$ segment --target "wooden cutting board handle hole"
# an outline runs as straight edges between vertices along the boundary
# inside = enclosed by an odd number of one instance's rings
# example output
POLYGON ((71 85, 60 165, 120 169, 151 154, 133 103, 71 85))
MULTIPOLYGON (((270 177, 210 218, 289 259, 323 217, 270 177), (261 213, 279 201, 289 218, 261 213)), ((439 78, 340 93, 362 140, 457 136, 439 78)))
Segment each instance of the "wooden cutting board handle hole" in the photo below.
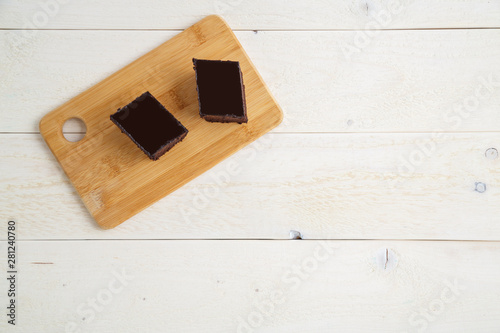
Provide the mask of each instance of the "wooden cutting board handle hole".
POLYGON ((70 142, 77 142, 81 140, 85 137, 87 130, 85 123, 82 119, 74 117, 67 119, 63 125, 62 131, 65 139, 70 142))

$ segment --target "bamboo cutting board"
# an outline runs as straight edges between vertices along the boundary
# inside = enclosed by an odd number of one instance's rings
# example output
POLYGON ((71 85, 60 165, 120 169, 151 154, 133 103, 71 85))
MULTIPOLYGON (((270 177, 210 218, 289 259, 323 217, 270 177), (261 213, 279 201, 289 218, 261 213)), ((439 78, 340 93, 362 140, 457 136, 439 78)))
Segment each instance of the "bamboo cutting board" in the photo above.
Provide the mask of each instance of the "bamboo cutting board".
POLYGON ((78 192, 90 213, 102 228, 113 228, 196 177, 278 125, 282 119, 282 112, 235 36, 224 20, 217 16, 209 16, 48 114, 40 121, 40 131, 47 144, 78 192), (119 108, 128 104, 145 91, 149 91, 190 131, 185 139, 156 161, 152 161, 124 134, 110 121, 109 116, 119 108), (192 58, 239 61, 243 75, 247 105, 248 123, 240 125, 235 123, 210 123, 200 118, 192 58), (77 142, 70 142, 65 139, 62 132, 63 123, 70 118, 80 118, 88 128, 85 137, 77 142))

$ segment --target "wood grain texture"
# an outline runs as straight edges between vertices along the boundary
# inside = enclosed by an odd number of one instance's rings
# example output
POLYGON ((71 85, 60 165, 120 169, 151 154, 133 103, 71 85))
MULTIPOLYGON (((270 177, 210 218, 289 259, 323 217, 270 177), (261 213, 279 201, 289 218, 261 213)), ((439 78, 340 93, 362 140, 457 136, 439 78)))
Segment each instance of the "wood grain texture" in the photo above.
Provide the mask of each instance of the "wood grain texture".
MULTIPOLYGON (((459 239, 500 240, 498 159, 485 158, 485 150, 498 144, 500 137, 495 133, 452 133, 435 140, 431 133, 359 134, 363 132, 497 131, 500 126, 497 111, 500 104, 497 90, 455 126, 443 119, 476 90, 479 78, 499 73, 498 30, 383 31, 347 60, 341 50, 365 32, 237 32, 238 37, 285 109, 287 121, 276 130, 283 132, 353 132, 357 134, 269 134, 115 229, 104 231, 97 227, 39 135, 0 134, 0 221, 17 220, 18 238, 46 241, 18 241, 19 267, 18 325, 14 329, 0 320, 0 332, 71 332, 75 326, 82 332, 332 332, 497 332, 499 326, 499 242, 403 241, 206 241, 157 240, 177 238, 261 238, 286 239, 291 229, 300 231, 304 238, 459 239), (115 294, 109 286, 122 287, 116 277, 125 269, 133 277, 115 294), (106 292, 113 298, 98 311, 91 311, 90 299, 107 299, 106 292), (240 169, 226 185, 218 185, 232 163, 240 169), (271 294, 282 291, 284 300, 267 311, 271 294), (215 192, 208 208, 199 194, 215 192), (401 161, 410 156, 423 158, 416 166, 401 161), (473 191, 476 181, 486 183, 485 193, 473 191), (398 170, 405 166, 415 169, 403 178, 398 170), (111 238, 143 239, 134 241, 116 241, 111 238)), ((30 31, 0 31, 0 132, 36 132, 41 116, 176 34, 172 32, 130 31, 35 31, 35 37, 20 38, 30 31)), ((68 2, 42 28, 99 29, 183 29, 220 5, 224 15, 236 29, 363 29, 388 2, 376 1, 299 2, 293 1, 202 1, 180 2, 145 0, 140 4, 113 0, 105 2, 68 2)), ((405 1, 405 10, 393 18, 384 29, 498 26, 500 1, 472 1, 405 1)), ((23 27, 40 10, 42 2, 0 1, 0 27, 23 27)), ((0 240, 0 261, 5 262, 6 242, 0 240)), ((7 290, 6 279, 0 279, 0 290, 7 290)), ((1 227, 0 239, 5 239, 6 228, 1 227)))
MULTIPOLYGON (((287 116, 276 132, 425 132, 437 130, 460 132, 473 131, 497 131, 500 127, 500 118, 497 111, 500 107, 500 30, 402 31, 384 31, 375 36, 368 45, 346 59, 341 48, 354 43, 358 32, 235 32, 287 116), (496 85, 487 90, 482 82, 491 76, 496 85), (482 89, 483 96, 475 107, 475 89, 482 89), (464 110, 464 102, 471 103, 469 110, 464 110)), ((0 132, 38 132, 37 122, 42 116, 176 34, 176 32, 84 31, 38 31, 36 36, 20 48, 14 47, 15 36, 24 34, 18 31, 2 31, 0 35, 0 97, 3 106, 0 110, 0 132)))
POLYGON ((50 149, 77 190, 90 213, 101 227, 108 229, 118 225, 201 174, 278 125, 282 121, 283 114, 233 33, 221 17, 209 16, 178 35, 45 116, 40 122, 40 131, 50 149), (189 131, 187 137, 158 161, 150 161, 141 150, 110 121, 109 116, 119 108, 130 103, 147 90, 151 92, 189 131), (244 80, 248 120, 246 124, 235 124, 210 123, 200 118, 192 60, 194 57, 203 59, 239 61, 244 80), (87 135, 80 141, 75 143, 67 141, 63 136, 62 127, 65 121, 71 118, 80 118, 87 126, 87 135))
MULTIPOLYGON (((403 332, 497 332, 500 325, 500 268, 498 261, 500 246, 498 242, 481 242, 315 241, 114 241, 20 242, 18 325, 13 328, 0 320, 0 331, 5 332, 63 332, 72 324, 84 332, 248 332, 241 322, 252 323, 251 332, 403 332), (384 255, 386 248, 389 254, 386 266, 384 255)), ((5 262, 5 242, 0 242, 0 259, 5 262)), ((0 290, 7 290, 7 279, 0 279, 0 290)))
MULTIPOLYGON (((497 332, 499 327, 500 242, 468 241, 413 241, 417 239, 448 240, 500 240, 499 159, 484 152, 500 143, 500 95, 497 87, 470 112, 463 112, 463 104, 490 74, 500 81, 500 38, 499 29, 394 31, 404 29, 500 27, 500 0, 401 0, 402 11, 381 25, 376 19, 395 1, 371 0, 305 1, 171 0, 70 1, 56 9, 49 6, 53 1, 1 0, 0 6, 0 219, 0 240, 7 239, 5 224, 10 218, 17 221, 19 277, 18 325, 14 328, 0 320, 0 332, 72 332, 75 327, 81 332, 371 332, 497 332), (307 132, 302 134, 268 134, 116 228, 104 231, 96 225, 39 134, 5 134, 1 132, 38 132, 38 123, 42 116, 177 34, 179 31, 130 31, 136 29, 184 29, 208 14, 221 13, 235 30, 239 39, 286 113, 285 121, 275 132, 307 132), (402 241, 285 241, 291 229, 300 231, 305 239, 407 239, 402 241), (270 295, 281 290, 285 299, 268 316, 270 295), (1 30, 26 28, 59 29, 124 29, 128 31, 1 30), (88 302, 98 298, 107 301, 106 292, 113 298, 96 312, 88 302), (134 277, 123 284, 115 278, 124 270, 134 277), (225 181, 229 164, 241 170, 225 181), (359 50, 346 57, 345 50, 364 42, 359 50), (474 191, 476 182, 485 182, 485 193, 474 191), (435 130, 453 132, 433 140, 435 130), (213 195, 208 206, 200 193, 213 195), (250 319, 257 327, 242 328, 250 319), (353 134, 329 134, 308 132, 344 132, 353 134), (361 134, 365 132, 399 132, 386 134, 361 134), (173 240, 186 238, 218 240, 173 240), (299 279, 297 269, 307 274, 299 279), (254 241, 245 238, 277 239, 254 241), (403 162, 413 156, 415 163, 403 162)), ((7 242, 0 242, 0 261, 6 263, 7 242)), ((5 277, 0 280, 1 304, 8 288, 5 277)))
POLYGON ((448 134, 438 138, 423 133, 416 134, 268 134, 113 230, 100 230, 87 212, 40 136, 18 134, 0 135, 0 185, 3 202, 0 220, 14 219, 18 221, 20 239, 108 239, 112 238, 169 239, 288 239, 290 230, 299 230, 306 239, 439 239, 500 240, 500 172, 500 159, 485 158, 485 150, 499 146, 500 134, 493 133, 448 134), (475 191, 475 182, 482 182, 487 185, 484 194, 475 191))
POLYGON ((277 0, 273 1, 259 0, 250 1, 236 0, 193 0, 186 3, 172 0, 143 0, 139 5, 131 0, 110 0, 103 2, 91 2, 56 0, 47 0, 39 2, 12 0, 3 0, 0 4, 0 28, 85 29, 184 29, 205 16, 213 14, 222 15, 234 29, 366 29, 375 29, 377 20, 384 23, 378 26, 385 29, 452 28, 500 27, 500 2, 496 0, 463 0, 459 1, 443 0, 395 0, 391 1, 375 0, 342 0, 332 1, 314 0, 306 2, 297 0, 277 0))

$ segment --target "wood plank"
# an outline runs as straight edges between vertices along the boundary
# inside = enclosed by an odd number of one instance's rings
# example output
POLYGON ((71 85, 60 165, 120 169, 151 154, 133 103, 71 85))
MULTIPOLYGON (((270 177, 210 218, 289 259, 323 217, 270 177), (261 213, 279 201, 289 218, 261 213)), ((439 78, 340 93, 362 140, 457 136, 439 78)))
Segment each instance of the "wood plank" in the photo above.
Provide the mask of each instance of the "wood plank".
MULTIPOLYGON (((451 131, 496 131, 500 126, 500 118, 497 111, 500 107, 500 56, 500 30, 449 30, 445 31, 382 31, 366 46, 346 59, 343 50, 355 44, 356 32, 236 32, 240 41, 285 112, 284 122, 276 130, 282 132, 425 132, 438 130, 451 131), (474 98, 477 88, 483 96, 478 101, 474 98), (491 78, 496 85, 484 85, 491 78)), ((176 32, 84 31, 38 31, 35 38, 17 49, 15 36, 24 34, 18 31, 2 31, 0 35, 0 98, 2 102, 0 132, 36 132, 39 119, 45 114, 173 36, 176 32)))
POLYGON ((0 187, 3 200, 0 220, 14 219, 19 223, 19 239, 102 239, 120 238, 211 239, 242 238, 287 239, 291 230, 297 230, 307 239, 457 239, 500 240, 500 185, 499 160, 485 157, 486 149, 498 147, 499 133, 477 133, 447 134, 437 138, 422 132, 418 134, 281 134, 267 135, 115 229, 103 231, 95 224, 40 136, 21 134, 0 135, 0 187), (484 183, 487 189, 482 193, 475 191, 477 183, 484 183))
POLYGON ((46 115, 40 120, 40 132, 47 144, 76 189, 92 216, 102 228, 109 229, 117 226, 211 168, 277 126, 283 120, 283 113, 229 27, 220 17, 212 15, 198 22, 183 32, 46 115), (190 131, 184 140, 157 161, 151 161, 109 118, 117 109, 133 102, 147 90, 190 131), (216 60, 230 60, 238 62, 237 72, 244 77, 237 88, 240 94, 244 86, 244 96, 240 97, 245 104, 247 123, 213 123, 200 118, 196 81, 193 66, 193 58, 216 60), (64 123, 73 117, 84 121, 88 131, 83 139, 77 142, 69 142, 62 133, 64 123))
POLYGON ((356 29, 373 28, 391 29, 500 27, 500 2, 496 0, 468 0, 460 1, 438 0, 396 0, 392 1, 374 0, 355 1, 351 0, 341 0, 333 2, 318 0, 313 0, 306 3, 296 0, 265 1, 221 0, 212 1, 204 0, 194 0, 187 2, 156 0, 143 0, 139 6, 133 0, 111 0, 104 2, 86 3, 77 1, 55 0, 47 0, 39 2, 4 0, 0 5, 0 28, 86 29, 184 29, 207 15, 216 14, 223 15, 233 29, 356 29), (377 20, 382 23, 376 26, 377 20))
MULTIPOLYGON (((18 242, 19 258, 17 325, 13 328, 2 319, 0 326, 1 332, 60 332, 75 332, 71 327, 77 327, 82 332, 247 332, 419 332, 496 332, 500 324, 500 267, 498 263, 500 244, 483 242, 341 241, 79 241, 49 242, 18 242), (390 256, 385 260, 385 249, 390 256)), ((7 281, 4 277, 0 282, 0 290, 7 290, 7 281)), ((5 251, 0 251, 0 259, 5 262, 5 251)))

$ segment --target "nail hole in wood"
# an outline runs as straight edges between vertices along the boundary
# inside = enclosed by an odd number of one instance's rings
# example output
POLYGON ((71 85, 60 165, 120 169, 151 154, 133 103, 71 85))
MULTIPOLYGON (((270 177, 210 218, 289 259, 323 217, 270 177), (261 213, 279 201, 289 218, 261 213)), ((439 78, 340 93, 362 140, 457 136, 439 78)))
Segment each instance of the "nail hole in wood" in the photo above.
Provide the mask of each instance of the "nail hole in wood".
POLYGON ((290 239, 295 240, 301 240, 302 238, 301 233, 299 231, 291 230, 290 231, 290 239))
POLYGON ((495 148, 490 148, 486 150, 485 154, 486 158, 490 159, 494 159, 498 158, 498 150, 495 148))
POLYGON ((486 184, 481 182, 476 182, 475 185, 475 191, 480 193, 484 193, 486 190, 486 184))

